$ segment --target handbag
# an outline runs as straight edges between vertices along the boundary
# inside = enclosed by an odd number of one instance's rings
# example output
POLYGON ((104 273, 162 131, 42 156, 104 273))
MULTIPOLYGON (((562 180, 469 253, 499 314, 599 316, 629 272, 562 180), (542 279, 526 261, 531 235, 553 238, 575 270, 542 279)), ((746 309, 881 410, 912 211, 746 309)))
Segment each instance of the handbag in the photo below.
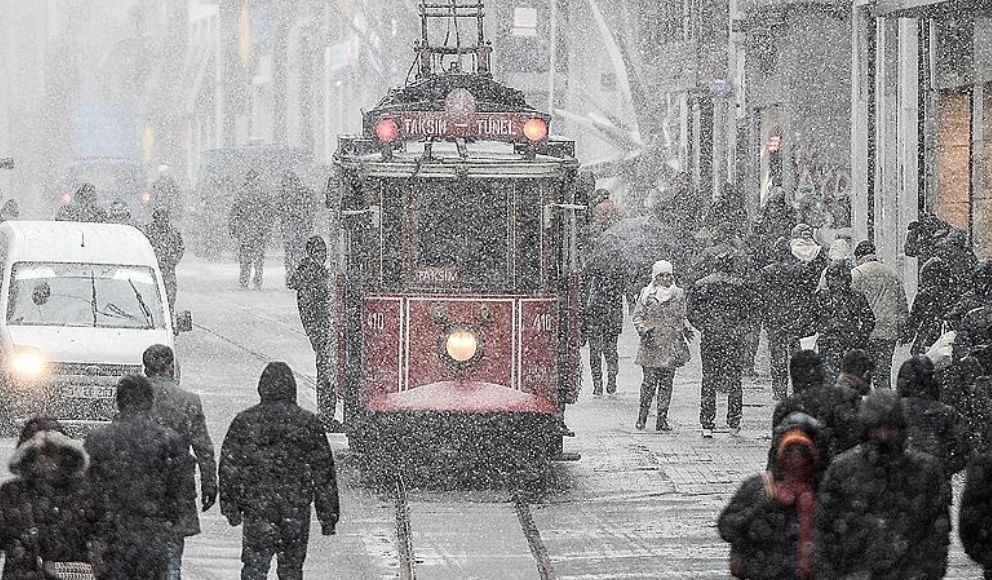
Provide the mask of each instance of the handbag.
POLYGON ((932 362, 936 370, 940 370, 949 367, 953 362, 953 352, 954 344, 957 334, 954 330, 943 333, 938 339, 927 351, 926 355, 932 362))
POLYGON ((38 538, 38 529, 33 518, 33 505, 28 504, 27 508, 28 538, 27 547, 34 552, 38 568, 46 580, 97 580, 92 565, 87 562, 61 562, 47 561, 43 559, 38 538))
POLYGON ((676 343, 675 350, 674 363, 676 367, 681 367, 688 363, 691 359, 691 352, 687 341, 683 333, 679 333, 679 337, 676 343))

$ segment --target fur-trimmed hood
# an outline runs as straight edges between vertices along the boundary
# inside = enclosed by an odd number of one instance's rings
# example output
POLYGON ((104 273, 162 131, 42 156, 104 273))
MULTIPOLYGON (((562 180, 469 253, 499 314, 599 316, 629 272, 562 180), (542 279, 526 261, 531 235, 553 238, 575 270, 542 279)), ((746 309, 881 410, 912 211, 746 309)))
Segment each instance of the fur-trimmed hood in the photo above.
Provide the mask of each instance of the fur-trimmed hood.
POLYGON ((53 479, 60 479, 79 478, 85 475, 89 467, 89 458, 81 442, 70 438, 61 432, 49 430, 39 432, 16 448, 10 459, 9 466, 11 473, 26 479, 46 478, 53 479), (53 473, 43 473, 38 464, 38 460, 42 453, 46 453, 57 458, 58 467, 53 473))

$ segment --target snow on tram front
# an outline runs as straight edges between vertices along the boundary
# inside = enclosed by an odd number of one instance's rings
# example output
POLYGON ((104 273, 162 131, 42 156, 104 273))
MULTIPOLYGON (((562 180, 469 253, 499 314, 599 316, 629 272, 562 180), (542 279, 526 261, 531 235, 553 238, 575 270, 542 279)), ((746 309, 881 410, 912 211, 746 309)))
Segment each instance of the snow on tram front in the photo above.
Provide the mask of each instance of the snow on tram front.
MULTIPOLYGON (((549 137, 550 117, 527 105, 521 93, 494 81, 483 66, 468 74, 451 67, 437 74, 435 65, 444 59, 420 44, 421 71, 416 81, 393 92, 364 117, 363 135, 342 137, 334 160, 340 182, 341 233, 338 313, 339 381, 345 396, 349 440, 353 448, 374 452, 418 447, 541 459, 561 453, 564 405, 576 401, 579 365, 577 238, 588 192, 579 187, 573 141, 549 137)), ((488 46, 480 42, 476 62, 488 61, 488 46)))

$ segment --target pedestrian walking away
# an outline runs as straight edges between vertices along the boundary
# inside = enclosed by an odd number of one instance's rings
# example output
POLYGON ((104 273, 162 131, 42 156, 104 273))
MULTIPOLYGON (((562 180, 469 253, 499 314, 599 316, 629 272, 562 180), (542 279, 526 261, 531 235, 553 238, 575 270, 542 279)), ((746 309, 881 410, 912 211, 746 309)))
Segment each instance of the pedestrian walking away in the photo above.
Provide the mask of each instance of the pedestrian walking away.
POLYGON ((109 214, 98 204, 96 188, 92 184, 84 183, 78 188, 69 204, 61 207, 55 217, 55 221, 68 221, 98 223, 107 223, 109 214))
POLYGON ((300 319, 310 341, 316 357, 317 381, 317 400, 320 416, 329 432, 343 432, 343 427, 336 417, 337 398, 335 374, 332 357, 331 283, 330 274, 326 266, 327 252, 326 244, 321 236, 313 236, 306 242, 306 256, 290 280, 290 286, 297 291, 297 302, 300 319))
POLYGON ((906 293, 902 281, 896 272, 884 264, 877 258, 875 245, 869 241, 862 241, 855 247, 855 257, 858 265, 851 271, 852 281, 851 288, 865 296, 875 317, 875 324, 869 337, 868 352, 875 360, 875 368, 874 377, 877 388, 890 389, 892 360, 896 343, 909 325, 909 313, 906 293))
POLYGON ((229 219, 229 232, 237 240, 240 271, 239 284, 242 289, 247 289, 250 281, 256 290, 261 289, 263 281, 264 257, 265 247, 273 224, 269 195, 264 189, 261 177, 256 170, 249 170, 243 187, 232 207, 229 219))
POLYGON ((196 501, 197 496, 195 474, 198 467, 200 475, 200 494, 203 512, 208 510, 215 502, 218 492, 214 448, 207 429, 200 396, 182 389, 175 377, 175 360, 172 348, 159 344, 147 348, 142 356, 145 373, 154 390, 154 401, 151 414, 158 424, 171 430, 178 435, 184 452, 180 466, 183 476, 183 484, 180 497, 178 526, 169 543, 168 580, 178 580, 181 576, 181 567, 186 537, 196 535, 201 532, 196 501))
POLYGON ((165 208, 158 208, 153 211, 151 221, 145 229, 145 234, 152 246, 162 275, 170 310, 174 309, 177 295, 177 284, 176 269, 185 252, 185 246, 183 238, 179 231, 172 226, 169 210, 165 208))
POLYGON ((589 345, 589 362, 592 375, 594 396, 602 396, 604 383, 603 378, 603 364, 604 358, 606 363, 606 392, 611 395, 616 394, 619 369, 618 340, 623 328, 623 309, 626 280, 621 272, 610 271, 601 267, 594 267, 587 270, 584 287, 583 321, 585 336, 589 345))
POLYGON ((900 397, 892 390, 875 391, 863 401, 859 414, 863 437, 862 444, 832 460, 819 489, 817 512, 817 573, 819 578, 878 578, 934 580, 942 578, 946 572, 950 527, 951 490, 938 459, 907 447, 907 424, 900 397))
POLYGON ((834 383, 842 357, 850 350, 856 349, 869 350, 869 338, 875 326, 875 317, 867 300, 863 294, 851 289, 852 274, 844 265, 834 263, 829 266, 826 273, 828 288, 816 292, 813 313, 815 328, 818 333, 817 348, 823 359, 828 383, 834 383))
POLYGON ((259 380, 260 403, 238 414, 232 422, 222 445, 219 469, 221 511, 232 526, 241 525, 243 530, 242 563, 242 580, 266 579, 273 556, 277 557, 277 575, 280 580, 301 579, 303 566, 307 553, 312 503, 315 508, 323 535, 334 535, 340 512, 334 459, 320 419, 297 405, 297 387, 292 370, 284 362, 273 362, 266 366, 259 380))
POLYGON ((79 575, 72 578, 110 578, 106 560, 112 529, 103 498, 94 488, 89 478, 89 457, 81 444, 67 437, 62 427, 53 418, 39 417, 30 420, 25 424, 9 464, 14 478, 7 481, 0 488, 0 545, 5 553, 3 579, 33 579, 62 578, 60 573, 73 571, 79 575))
POLYGON ((925 264, 920 273, 920 288, 912 304, 908 322, 901 338, 902 344, 911 344, 911 354, 923 354, 938 340, 943 333, 945 322, 950 317, 955 305, 956 290, 952 285, 950 268, 943 260, 935 258, 925 264))
POLYGON ((728 394, 727 426, 733 436, 739 433, 743 407, 743 393, 741 381, 741 353, 743 345, 746 320, 753 310, 755 301, 742 279, 734 275, 736 265, 734 255, 725 252, 716 258, 718 272, 705 277, 695 283, 689 290, 687 312, 688 320, 701 334, 700 350, 702 369, 700 416, 703 437, 712 437, 716 412, 716 395, 718 391, 728 394))
POLYGON ((857 444, 859 440, 859 433, 856 424, 856 413, 862 396, 846 388, 825 383, 825 373, 821 357, 813 350, 799 350, 790 361, 790 372, 795 392, 777 405, 773 413, 772 421, 773 429, 777 428, 789 415, 799 412, 811 416, 821 424, 826 444, 823 460, 825 465, 835 455, 857 444))
POLYGON ((775 429, 770 453, 771 461, 767 471, 744 481, 718 518, 718 529, 722 539, 731 544, 730 566, 733 577, 755 580, 801 579, 811 580, 817 577, 815 562, 815 525, 816 491, 825 466, 824 459, 826 451, 822 426, 813 418, 802 413, 792 413, 775 429))
POLYGON ((291 278, 305 256, 305 245, 313 230, 316 212, 316 204, 313 191, 306 187, 295 172, 287 171, 283 174, 279 202, 280 233, 283 241, 285 273, 285 279, 287 287, 291 287, 291 278))
POLYGON ((89 433, 85 440, 85 448, 91 457, 92 486, 103 495, 115 529, 110 573, 114 579, 143 580, 162 580, 166 578, 169 561, 169 548, 181 519, 182 491, 184 487, 183 458, 187 453, 176 433, 158 424, 152 416, 154 389, 146 377, 131 375, 122 378, 118 383, 116 397, 119 413, 110 425, 89 433))
MULTIPOLYGON (((801 310, 803 304, 809 302, 803 295, 804 289, 800 280, 800 272, 791 253, 787 239, 781 238, 775 243, 774 254, 777 260, 761 269, 758 275, 757 295, 761 302, 761 312, 767 329, 773 400, 783 400, 788 396, 789 374, 789 363, 791 356, 800 349, 799 337, 806 333, 808 312, 801 310)), ((793 390, 798 389, 794 383, 793 390)))
POLYGON ((687 301, 685 291, 675 285, 673 264, 662 259, 654 264, 652 270, 652 282, 640 292, 633 313, 633 324, 641 339, 635 361, 643 370, 639 412, 635 428, 641 430, 645 428, 652 401, 657 393, 657 408, 656 431, 670 431, 671 427, 667 419, 671 400, 676 369, 686 364, 690 356, 688 343, 692 338, 692 331, 687 322, 687 301))

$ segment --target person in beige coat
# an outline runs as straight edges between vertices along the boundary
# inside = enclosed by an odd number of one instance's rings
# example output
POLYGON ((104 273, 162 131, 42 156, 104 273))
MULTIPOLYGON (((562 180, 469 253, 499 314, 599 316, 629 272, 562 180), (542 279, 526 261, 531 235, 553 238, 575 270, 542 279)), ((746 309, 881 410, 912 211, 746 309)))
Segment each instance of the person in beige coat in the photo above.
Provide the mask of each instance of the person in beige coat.
POLYGON ((873 312, 876 322, 869 340, 869 354, 875 362, 874 382, 876 388, 891 389, 891 370, 893 354, 897 341, 909 323, 909 311, 907 297, 902 281, 896 272, 878 260, 874 244, 869 241, 862 241, 856 246, 855 255, 858 265, 851 271, 852 281, 851 287, 865 295, 873 312))
POLYGON ((644 375, 641 388, 640 407, 636 426, 640 431, 645 428, 651 404, 657 392, 658 401, 656 431, 670 431, 671 427, 666 420, 672 394, 675 370, 688 362, 690 356, 687 341, 692 339, 692 331, 686 319, 687 303, 685 291, 674 284, 673 265, 663 259, 652 266, 652 282, 641 290, 633 312, 633 323, 640 337, 640 344, 634 364, 642 366, 644 375))

